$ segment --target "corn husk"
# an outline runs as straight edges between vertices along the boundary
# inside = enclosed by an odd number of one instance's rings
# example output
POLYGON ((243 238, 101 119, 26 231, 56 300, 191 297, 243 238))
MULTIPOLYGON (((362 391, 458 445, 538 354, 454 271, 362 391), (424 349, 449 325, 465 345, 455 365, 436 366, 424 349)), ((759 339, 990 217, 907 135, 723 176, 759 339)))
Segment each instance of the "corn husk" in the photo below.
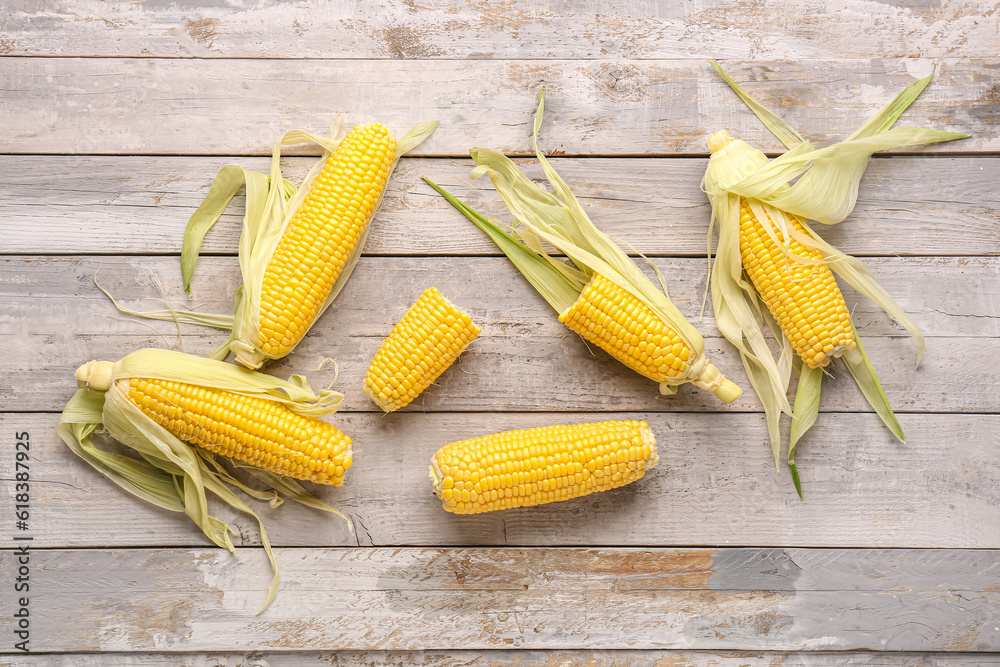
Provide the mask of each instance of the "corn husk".
POLYGON ((593 274, 597 272, 638 298, 679 335, 691 352, 686 374, 660 384, 660 391, 665 394, 675 393, 679 385, 690 382, 717 395, 726 402, 733 402, 742 392, 705 358, 703 338, 669 299, 663 277, 653 266, 661 285, 656 287, 630 257, 609 237, 596 227, 570 189, 538 148, 538 137, 544 114, 544 91, 540 91, 533 132, 533 147, 547 179, 554 189, 552 194, 531 180, 508 158, 499 152, 488 148, 473 148, 470 153, 477 166, 472 173, 472 179, 488 175, 516 222, 506 228, 497 220, 483 216, 426 178, 427 182, 496 242, 521 272, 558 313, 562 313, 575 302, 593 274), (568 256, 571 263, 552 257, 545 248, 545 243, 568 256))
POLYGON ((293 375, 287 382, 230 364, 167 350, 143 349, 132 353, 110 367, 90 373, 89 364, 78 371, 78 377, 91 376, 90 388, 81 388, 70 400, 59 419, 58 432, 70 449, 121 488, 166 510, 186 513, 213 543, 234 553, 230 526, 210 514, 207 497, 209 492, 230 506, 255 518, 260 526, 261 540, 274 571, 264 608, 275 598, 280 580, 278 567, 261 520, 249 505, 234 492, 233 487, 276 508, 286 497, 343 518, 354 532, 348 517, 309 493, 294 480, 236 462, 236 467, 244 468, 269 485, 267 490, 251 488, 234 477, 211 452, 181 441, 138 409, 115 381, 125 378, 139 377, 182 382, 280 402, 294 412, 312 417, 335 413, 344 396, 327 388, 315 393, 303 376, 293 375), (93 440, 94 433, 106 433, 137 457, 101 448, 93 440))
MULTIPOLYGON (((208 356, 213 359, 225 359, 231 351, 242 365, 255 369, 276 355, 265 353, 259 346, 259 319, 261 287, 269 261, 294 213, 307 195, 314 179, 347 133, 339 116, 325 137, 300 130, 287 132, 273 147, 270 174, 265 174, 234 166, 223 167, 214 180, 205 199, 192 216, 185 231, 181 262, 185 290, 189 292, 202 241, 242 186, 246 191, 246 205, 239 245, 239 261, 244 285, 235 293, 234 313, 221 315, 172 310, 138 312, 117 306, 124 312, 148 318, 195 324, 229 330, 229 337, 208 356), (308 142, 316 143, 324 149, 323 156, 311 167, 299 189, 281 176, 280 157, 282 146, 308 142)), ((422 143, 435 129, 438 121, 426 121, 418 124, 397 142, 395 160, 390 171, 394 170, 400 157, 422 143)), ((363 250, 368 234, 366 230, 317 314, 317 320, 339 294, 349 278, 363 250)))
MULTIPOLYGON (((720 332, 736 346, 764 408, 776 466, 780 451, 779 416, 783 412, 793 416, 788 457, 797 490, 801 493, 799 477, 794 464, 795 446, 817 418, 823 370, 804 368, 785 336, 775 333, 781 350, 777 360, 764 336, 762 322, 779 331, 742 268, 739 245, 739 208, 743 196, 757 216, 769 215, 777 229, 767 231, 775 241, 787 248, 791 238, 822 253, 823 260, 839 277, 880 306, 908 330, 915 343, 917 365, 925 349, 922 332, 858 260, 827 244, 806 222, 806 218, 833 225, 848 217, 856 202, 859 182, 874 151, 961 139, 969 135, 921 128, 890 128, 931 80, 931 75, 912 84, 846 140, 816 150, 794 128, 754 100, 715 63, 711 64, 789 151, 771 161, 762 152, 721 132, 709 139, 725 149, 714 148, 702 185, 713 207, 708 240, 718 229, 718 243, 711 273, 712 300, 720 332), (793 369, 800 377, 793 410, 788 403, 787 394, 793 369), (806 231, 805 235, 794 230, 793 219, 800 221, 806 231)), ((905 439, 856 331, 857 349, 847 352, 842 358, 873 408, 899 440, 905 439)), ((814 263, 789 251, 788 262, 814 263)))

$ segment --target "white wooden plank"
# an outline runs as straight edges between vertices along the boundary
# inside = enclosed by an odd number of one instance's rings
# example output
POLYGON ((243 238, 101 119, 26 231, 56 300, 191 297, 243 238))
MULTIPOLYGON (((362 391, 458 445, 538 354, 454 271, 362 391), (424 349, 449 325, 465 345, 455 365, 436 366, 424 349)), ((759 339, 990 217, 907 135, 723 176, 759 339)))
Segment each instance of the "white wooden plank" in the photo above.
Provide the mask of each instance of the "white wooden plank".
POLYGON ((977 57, 996 43, 997 17, 972 0, 949 2, 947 7, 923 4, 842 0, 786 0, 771 4, 768 10, 736 1, 704 0, 682 4, 651 0, 633 0, 608 7, 595 0, 571 3, 523 3, 515 6, 435 0, 418 3, 394 0, 366 3, 257 2, 247 6, 218 3, 173 3, 151 0, 138 4, 48 0, 14 7, 0 21, 4 55, 169 57, 332 58, 450 59, 459 58, 761 58, 784 59, 867 57, 977 57))
POLYGON ((1000 664, 1000 654, 957 652, 918 653, 910 652, 875 653, 868 651, 809 652, 670 650, 496 650, 478 651, 332 651, 212 653, 76 653, 35 656, 7 655, 0 664, 4 667, 32 667, 42 664, 54 667, 174 667, 179 664, 185 667, 314 667, 319 664, 337 667, 370 667, 376 665, 388 667, 615 667, 990 667, 1000 664))
MULTIPOLYGON (((1000 551, 749 549, 346 549, 279 549, 284 585, 275 602, 262 615, 255 615, 270 577, 261 550, 246 550, 236 557, 218 550, 31 550, 33 646, 38 651, 150 651, 347 650, 679 648, 689 649, 934 651, 943 649, 993 651, 1000 647, 999 611, 1000 551)), ((7 571, 16 558, 11 551, 2 551, 0 565, 7 571)))
MULTIPOLYGON (((472 60, 468 61, 97 59, 7 57, 0 59, 0 76, 8 92, 0 102, 0 112, 7 120, 0 152, 39 154, 269 154, 279 135, 293 127, 321 131, 341 112, 350 125, 376 117, 399 133, 421 120, 439 119, 442 125, 416 152, 423 155, 465 156, 473 145, 489 146, 513 155, 529 152, 532 114, 540 86, 547 89, 547 113, 542 146, 547 153, 574 155, 705 155, 707 133, 724 128, 767 151, 782 148, 706 62, 673 60, 613 61, 472 60)), ((782 61, 726 62, 730 72, 764 103, 775 108, 815 143, 844 138, 909 83, 939 67, 935 82, 902 119, 905 124, 968 132, 973 138, 920 150, 942 154, 1000 150, 993 60, 955 59, 887 59, 786 62, 782 61)))
MULTIPOLYGON (((343 410, 373 411, 374 405, 358 391, 369 363, 382 339, 424 288, 433 285, 474 316, 485 331, 459 362, 407 410, 589 410, 756 411, 760 409, 733 348, 717 334, 710 305, 703 319, 697 319, 705 289, 705 261, 700 259, 658 259, 654 262, 668 278, 673 300, 706 336, 706 352, 721 370, 745 388, 745 396, 727 408, 706 392, 685 385, 675 397, 661 397, 654 383, 627 369, 559 324, 552 311, 505 258, 440 258, 364 257, 343 293, 291 356, 267 365, 266 371, 283 377, 295 372, 313 376, 317 384, 329 382, 329 373, 311 374, 324 358, 335 358, 340 367, 337 387, 347 395, 343 410), (581 387, 602 387, 602 391, 581 391, 581 387)), ((173 306, 219 313, 231 312, 231 300, 240 280, 235 258, 204 258, 196 271, 192 296, 181 293, 177 258, 87 257, 1 258, 7 307, 0 316, 2 344, 22 352, 0 359, 0 399, 4 410, 59 410, 75 388, 70 378, 78 365, 95 358, 115 360, 140 347, 169 347, 176 344, 176 329, 172 323, 143 321, 119 314, 92 282, 99 269, 101 283, 129 307, 146 310, 164 307, 156 298, 159 282, 173 306)), ((989 412, 1000 411, 1000 365, 980 363, 1000 354, 1000 300, 996 295, 1000 262, 997 258, 883 258, 868 261, 878 278, 925 330, 928 340, 924 363, 914 369, 915 349, 902 330, 874 305, 847 292, 848 301, 891 401, 902 412, 950 411, 989 412)), ((845 371, 825 382, 823 410, 870 410, 845 371)), ((220 331, 185 326, 184 350, 205 355, 225 338, 220 331)))
MULTIPOLYGON (((1 253, 114 253, 147 254, 179 253, 186 221, 200 203, 219 168, 230 163, 265 172, 269 170, 269 159, 252 157, 0 156, 0 179, 5 185, 0 214, 7 224, 0 245, 1 253)), ((1000 197, 994 185, 1000 178, 1000 158, 874 158, 867 171, 854 214, 841 225, 819 228, 826 239, 846 252, 859 255, 1000 255, 997 214, 1000 197)), ((551 160, 598 226, 611 235, 629 241, 643 254, 704 256, 710 211, 700 183, 706 163, 705 159, 557 158, 551 160)), ((404 158, 395 172, 365 249, 370 254, 466 255, 499 254, 493 243, 419 179, 425 174, 486 214, 511 219, 488 180, 470 181, 471 160, 404 158)), ((205 240, 204 253, 235 253, 243 211, 242 194, 205 240)), ((285 177, 299 183, 313 158, 290 158, 284 163, 285 177)), ((541 171, 532 160, 520 160, 530 177, 542 179, 541 171)))
MULTIPOLYGON (((263 519, 272 544, 287 546, 496 545, 606 545, 671 546, 691 544, 856 547, 1000 548, 1000 415, 902 415, 909 441, 898 444, 872 414, 824 413, 797 452, 805 499, 798 500, 785 465, 776 472, 762 416, 600 412, 524 414, 337 414, 330 419, 354 439, 355 463, 342 488, 308 485, 311 490, 352 517, 357 533, 350 535, 343 520, 288 502, 275 509, 251 500, 263 519), (657 438, 661 464, 634 485, 568 502, 472 516, 446 514, 432 491, 427 473, 430 457, 439 447, 454 440, 517 428, 627 418, 646 419, 657 438)), ((163 511, 126 494, 73 455, 56 435, 57 414, 11 414, 0 415, 3 433, 28 433, 31 444, 31 514, 28 532, 36 546, 73 548, 211 545, 186 516, 163 511)), ((233 527, 236 545, 259 545, 257 522, 213 502, 213 511, 233 527)), ((14 459, 0 458, 0 479, 14 479, 14 459)))

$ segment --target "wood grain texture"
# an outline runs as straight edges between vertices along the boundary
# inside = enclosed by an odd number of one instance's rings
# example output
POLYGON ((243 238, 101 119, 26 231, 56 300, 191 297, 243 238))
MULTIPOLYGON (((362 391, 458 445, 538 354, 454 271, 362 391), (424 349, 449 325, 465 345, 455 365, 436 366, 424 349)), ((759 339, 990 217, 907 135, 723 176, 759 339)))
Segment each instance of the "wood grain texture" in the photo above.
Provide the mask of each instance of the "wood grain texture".
MULTIPOLYGON (((717 334, 711 309, 698 319, 705 288, 705 260, 657 258, 655 264, 669 280, 672 299, 706 336, 706 353, 722 371, 745 388, 745 395, 727 408, 710 394, 685 384, 674 397, 661 397, 654 383, 629 370, 561 325, 551 310, 505 258, 431 258, 363 257, 343 293, 290 357, 268 364, 265 371, 285 378, 292 372, 308 374, 325 358, 335 358, 340 369, 337 387, 347 396, 343 409, 369 411, 377 408, 357 390, 382 339, 424 288, 433 285, 471 314, 485 331, 455 365, 407 411, 555 410, 759 411, 735 349, 717 334), (584 387, 601 387, 601 391, 580 391, 584 387)), ((235 258, 203 258, 196 271, 192 296, 181 293, 177 258, 91 257, 0 258, 3 279, 0 292, 8 305, 0 315, 2 343, 22 352, 0 359, 0 398, 3 410, 59 410, 73 392, 72 375, 78 365, 95 358, 116 360, 141 347, 169 347, 176 344, 176 327, 170 322, 150 322, 119 314, 93 283, 94 276, 126 306, 139 310, 164 308, 156 297, 161 287, 173 306, 217 313, 232 312, 232 295, 241 281, 235 258)), ((901 412, 994 412, 1000 410, 1000 366, 972 361, 1000 356, 1000 258, 881 258, 867 262, 887 290, 925 330, 928 350, 920 367, 914 369, 915 349, 902 329, 874 305, 846 290, 846 297, 892 404, 901 412)), ((823 411, 870 410, 845 371, 824 384, 823 411)), ((205 355, 225 338, 218 330, 184 326, 183 350, 205 355)), ((313 376, 316 384, 327 384, 326 373, 313 376)))
MULTIPOLYGON (((186 222, 203 199, 218 169, 230 163, 266 173, 270 160, 250 157, 12 156, 0 156, 0 180, 6 185, 0 199, 0 215, 8 224, 0 242, 0 253, 139 254, 179 253, 186 222)), ((895 157, 873 159, 866 173, 854 213, 841 225, 817 227, 827 240, 848 253, 859 255, 913 255, 936 256, 1000 254, 1000 194, 994 184, 1000 180, 1000 158, 944 158, 895 157)), ((703 158, 554 158, 552 162, 601 229, 650 256, 704 256, 710 210, 700 184, 707 161, 703 158)), ((472 160, 404 158, 394 174, 365 249, 371 255, 498 255, 497 246, 419 179, 424 174, 486 214, 509 220, 510 216, 487 179, 469 181, 472 160)), ((241 194, 205 240, 203 253, 235 253, 244 208, 241 194)), ((299 183, 314 158, 289 158, 283 163, 284 177, 299 183)), ((518 161, 533 179, 544 178, 534 159, 518 161)))
POLYGON ((46 0, 12 8, 0 20, 0 55, 216 58, 376 58, 413 60, 515 58, 768 58, 772 59, 918 57, 977 57, 994 44, 998 33, 998 15, 969 0, 950 2, 944 7, 928 3, 861 2, 856 0, 786 0, 772 4, 769 11, 733 0, 701 0, 680 5, 664 0, 633 0, 610 7, 596 1, 531 3, 499 6, 483 1, 460 3, 438 0, 417 3, 398 0, 353 4, 267 1, 235 6, 228 3, 170 3, 160 0, 132 3, 46 0))
POLYGON ((479 651, 347 651, 160 653, 47 654, 43 656, 23 656, 11 655, 0 657, 0 667, 34 667, 41 664, 56 667, 214 667, 315 667, 320 664, 335 667, 992 667, 1000 664, 1000 654, 959 652, 903 652, 875 653, 868 651, 809 652, 674 650, 497 650, 479 651))
MULTIPOLYGON (((459 413, 374 415, 341 413, 330 419, 354 439, 355 463, 342 488, 308 485, 311 490, 352 517, 357 532, 350 534, 342 520, 289 502, 273 509, 261 502, 250 501, 263 518, 271 543, 286 546, 500 545, 543 546, 574 545, 672 546, 698 544, 966 548, 1000 548, 1000 415, 902 415, 909 441, 899 444, 872 414, 824 413, 797 451, 805 498, 798 500, 785 465, 776 472, 762 416, 753 414, 591 413, 459 413), (430 458, 438 448, 454 440, 517 428, 627 418, 645 419, 656 434, 661 464, 634 485, 566 502, 474 516, 457 516, 444 512, 427 479, 430 458)), ((161 510, 128 495, 69 452, 56 434, 57 414, 12 414, 0 415, 2 433, 28 432, 32 442, 31 458, 33 511, 30 525, 35 547, 78 547, 211 546, 186 516, 161 510)), ((236 545, 259 545, 257 521, 213 503, 213 510, 233 528, 236 545)), ((13 457, 0 458, 0 478, 13 478, 13 457)))
MULTIPOLYGON (((0 101, 0 112, 7 120, 0 152, 40 154, 268 154, 281 133, 296 127, 321 132, 340 111, 349 125, 377 118, 399 133, 421 120, 440 119, 439 129, 415 152, 422 155, 465 156, 472 145, 490 146, 509 154, 527 154, 538 89, 546 86, 547 113, 541 146, 547 153, 573 155, 706 155, 706 134, 724 128, 766 151, 784 150, 706 62, 673 60, 557 61, 343 61, 38 58, 9 57, 0 59, 0 77, 8 91, 0 101)), ((792 63, 778 61, 726 62, 729 72, 763 103, 772 107, 815 143, 845 138, 907 85, 931 72, 934 62, 922 59, 823 60, 792 63)), ((903 118, 903 124, 969 132, 972 138, 917 151, 941 154, 1000 150, 1000 110, 995 73, 1000 66, 996 59, 941 59, 935 81, 903 118)))
MULTIPOLYGON (((246 549, 237 556, 218 550, 32 550, 32 607, 36 614, 36 651, 230 651, 316 649, 381 650, 423 650, 460 645, 468 649, 628 649, 637 644, 652 648, 771 650, 853 650, 913 651, 956 650, 996 651, 999 647, 1000 555, 991 551, 756 549, 316 549, 278 549, 284 588, 267 612, 255 617, 270 577, 262 550, 246 549)), ((7 571, 15 558, 8 551, 0 552, 0 569, 7 571)))

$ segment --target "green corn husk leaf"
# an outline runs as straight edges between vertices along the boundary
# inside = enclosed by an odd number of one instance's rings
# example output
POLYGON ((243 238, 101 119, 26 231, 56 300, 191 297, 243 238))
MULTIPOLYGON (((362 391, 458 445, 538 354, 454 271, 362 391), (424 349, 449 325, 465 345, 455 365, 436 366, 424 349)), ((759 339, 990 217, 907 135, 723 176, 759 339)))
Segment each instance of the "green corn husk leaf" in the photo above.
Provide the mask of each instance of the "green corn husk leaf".
POLYGON ((585 274, 550 257, 546 257, 528 247, 513 234, 503 229, 496 223, 476 211, 429 179, 425 175, 424 180, 458 210, 490 237, 538 292, 553 308, 557 313, 561 313, 570 307, 579 297, 588 279, 585 274), (579 276, 575 279, 569 276, 573 270, 579 276))
POLYGON ((823 368, 810 368, 804 364, 801 364, 790 431, 788 454, 788 462, 797 494, 802 498, 801 482, 795 461, 795 454, 798 442, 802 437, 814 424, 818 416, 823 374, 823 368))
MULTIPOLYGON (((763 317, 782 344, 782 358, 776 362, 763 336, 761 303, 751 282, 743 273, 739 249, 739 199, 744 196, 758 218, 770 217, 775 227, 766 231, 778 245, 787 248, 791 240, 820 251, 825 264, 857 290, 872 300, 906 327, 915 341, 918 365, 924 350, 923 333, 876 281, 859 260, 843 253, 822 240, 806 223, 806 217, 829 225, 842 221, 854 208, 861 178, 873 151, 959 139, 969 135, 918 128, 890 128, 932 79, 928 76, 912 84, 847 139, 826 148, 815 149, 788 124, 754 100, 715 63, 711 64, 789 151, 771 161, 762 152, 720 131, 708 139, 712 154, 702 185, 712 205, 709 244, 717 226, 719 242, 711 274, 711 292, 720 332, 738 348, 751 381, 764 406, 776 464, 780 447, 778 421, 781 410, 793 414, 789 459, 796 488, 801 495, 800 481, 794 463, 794 447, 816 418, 822 373, 801 366, 795 409, 789 412, 787 398, 790 376, 787 358, 791 348, 765 311, 763 317), (794 228, 795 219, 806 229, 803 235, 794 228)), ((898 438, 902 434, 858 339, 858 349, 846 352, 842 356, 872 406, 898 438)), ((788 263, 816 263, 786 250, 788 263)))
MULTIPOLYGON (((232 316, 168 310, 138 312, 116 305, 122 312, 147 318, 214 327, 230 331, 229 337, 208 357, 223 360, 231 350, 239 362, 250 368, 259 368, 267 360, 278 356, 266 353, 258 346, 260 293, 268 263, 292 216, 307 195, 317 175, 346 134, 339 116, 325 137, 300 130, 288 131, 273 147, 270 174, 264 174, 233 166, 223 167, 213 182, 208 194, 187 225, 182 252, 182 274, 186 291, 190 291, 192 278, 204 237, 226 209, 241 186, 246 188, 246 207, 239 244, 239 261, 244 285, 236 293, 232 316), (282 146, 309 142, 318 144, 324 149, 323 156, 311 167, 299 189, 282 177, 280 159, 282 146)), ((390 170, 390 176, 402 155, 420 145, 436 129, 437 121, 426 121, 417 124, 397 142, 395 159, 390 170)), ((317 320, 337 297, 350 277, 367 241, 369 224, 317 314, 317 320)), ((381 196, 374 209, 381 207, 381 196)))
POLYGON ((277 594, 279 576, 277 564, 260 518, 229 486, 234 486, 251 496, 277 506, 282 500, 281 493, 304 504, 337 514, 351 524, 346 516, 307 492, 298 484, 269 473, 258 478, 272 483, 270 490, 256 490, 238 481, 218 463, 214 454, 183 442, 147 416, 129 399, 116 380, 137 377, 182 382, 275 401, 302 415, 319 416, 334 413, 344 397, 328 389, 314 392, 303 377, 294 375, 285 381, 229 364, 172 351, 148 349, 134 352, 116 363, 102 366, 108 373, 99 380, 96 368, 89 373, 93 389, 80 389, 68 403, 60 418, 58 433, 71 450, 123 489, 164 509, 186 513, 214 544, 235 553, 229 525, 209 514, 207 495, 212 494, 235 509, 253 516, 260 526, 262 543, 274 573, 262 612, 277 594), (141 458, 137 458, 101 449, 93 441, 92 434, 101 427, 110 436, 141 458))
POLYGON ((856 349, 845 352, 842 358, 866 399, 892 433, 902 442, 906 441, 903 431, 890 405, 872 364, 866 352, 862 342, 852 322, 852 329, 855 337, 856 349))
POLYGON ((534 183, 507 157, 495 150, 475 147, 469 152, 478 166, 472 171, 472 179, 487 174, 515 220, 513 235, 498 235, 498 226, 483 224, 484 218, 456 200, 451 203, 490 235, 560 314, 572 304, 568 293, 571 287, 576 291, 574 302, 583 288, 576 290, 574 275, 588 279, 595 273, 599 273, 636 297, 677 333, 692 352, 687 375, 660 384, 662 393, 674 393, 677 385, 690 382, 715 393, 723 382, 731 386, 730 401, 739 395, 736 387, 723 378, 705 357, 702 337, 670 300, 665 291, 656 287, 629 256, 610 238, 594 225, 572 192, 538 148, 537 140, 544 115, 544 92, 540 91, 533 132, 535 154, 555 192, 551 193, 534 183), (568 256, 578 271, 547 254, 542 247, 543 241, 568 256), (568 277, 566 286, 558 286, 554 271, 568 277), (543 269, 537 259, 544 259, 555 271, 543 269), (519 249, 519 240, 529 252, 519 249), (558 298, 550 293, 559 289, 558 298))

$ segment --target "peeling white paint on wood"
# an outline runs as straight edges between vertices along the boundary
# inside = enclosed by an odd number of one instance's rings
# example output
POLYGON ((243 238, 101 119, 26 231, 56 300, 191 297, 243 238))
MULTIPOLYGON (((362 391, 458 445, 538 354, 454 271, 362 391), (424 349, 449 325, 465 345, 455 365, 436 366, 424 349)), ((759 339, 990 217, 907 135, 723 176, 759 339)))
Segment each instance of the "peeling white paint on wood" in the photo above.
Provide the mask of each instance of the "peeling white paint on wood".
POLYGON ((353 58, 426 59, 553 58, 597 59, 614 58, 759 58, 778 59, 920 57, 978 57, 997 43, 998 17, 988 4, 967 0, 939 4, 856 0, 785 0, 763 7, 734 0, 700 0, 680 4, 662 0, 630 0, 609 6, 596 1, 504 4, 473 2, 383 0, 369 3, 257 2, 247 6, 228 3, 178 3, 155 0, 127 3, 46 0, 7 11, 0 22, 0 55, 13 55, 187 58, 353 58))
MULTIPOLYGON (((296 128, 322 132, 340 112, 348 125, 379 119, 399 134, 422 120, 440 119, 440 127, 414 154, 465 157, 472 146, 487 146, 509 154, 529 154, 532 119, 539 87, 546 87, 547 113, 540 143, 546 153, 573 155, 705 155, 707 134, 724 128, 766 151, 784 150, 706 62, 663 60, 610 62, 509 60, 437 61, 312 61, 266 60, 85 59, 8 57, 0 59, 0 76, 8 83, 0 111, 7 121, 0 148, 4 153, 55 154, 268 154, 283 132, 296 128)), ((901 60, 888 59, 787 62, 777 61, 725 62, 730 74, 817 145, 845 138, 915 79, 901 60)), ((940 59, 921 61, 924 77, 938 64, 936 79, 901 120, 908 125, 966 132, 972 138, 912 151, 939 154, 1000 151, 1000 99, 994 74, 996 60, 940 59)))
POLYGON ((1000 664, 1000 655, 963 652, 905 652, 883 653, 842 651, 833 653, 813 652, 647 650, 496 650, 479 651, 458 650, 398 651, 343 651, 253 652, 86 654, 50 654, 43 657, 9 656, 0 659, 0 667, 33 667, 42 663, 54 667, 228 667, 314 667, 319 664, 334 667, 704 667, 993 667, 1000 664))
MULTIPOLYGON (((0 240, 0 253, 100 253, 158 254, 179 253, 187 220, 203 199, 219 168, 230 163, 267 173, 270 160, 256 157, 7 156, 0 156, 0 180, 6 185, 0 201, 0 215, 9 225, 0 240)), ((858 255, 1000 255, 1000 194, 994 184, 1000 181, 1000 158, 943 158, 896 157, 872 159, 864 178, 854 213, 839 226, 816 226, 825 239, 846 252, 858 255)), ((704 256, 710 209, 700 186, 706 159, 637 158, 554 158, 551 162, 569 184, 595 223, 613 237, 624 239, 645 255, 704 256)), ((510 215, 487 179, 470 181, 471 160, 404 158, 394 173, 366 246, 366 253, 397 255, 499 255, 494 244, 420 179, 424 174, 485 214, 509 221, 510 215)), ((206 238, 202 252, 231 254, 236 251, 243 210, 242 193, 206 238)), ((314 158, 289 158, 282 163, 285 177, 299 184, 314 158)), ((531 178, 544 177, 534 160, 518 160, 531 178)))
MULTIPOLYGON (((650 648, 785 650, 817 649, 836 650, 867 649, 896 651, 995 650, 1000 643, 1000 631, 993 628, 1000 609, 1000 558, 992 551, 756 549, 338 549, 277 549, 284 587, 268 611, 255 615, 271 575, 261 549, 244 549, 237 557, 220 550, 33 550, 37 651, 220 651, 319 649, 362 650, 416 650, 458 645, 471 649, 628 649, 639 643, 650 648)), ((11 554, 2 552, 0 568, 10 568, 11 554)))
MULTIPOLYGON (((341 519, 289 502, 273 509, 261 502, 249 501, 262 517, 272 543, 280 546, 505 545, 602 545, 667 546, 698 544, 967 548, 991 548, 1000 542, 1000 418, 996 415, 900 415, 909 440, 899 444, 872 414, 824 413, 800 445, 797 456, 805 498, 798 500, 785 465, 776 472, 761 414, 585 413, 418 413, 389 415, 339 413, 329 419, 354 439, 355 463, 342 488, 307 485, 314 493, 351 516, 357 532, 350 534, 341 519), (646 419, 656 436, 661 463, 635 485, 562 503, 470 516, 448 515, 433 492, 426 471, 435 450, 453 440, 518 428, 609 419, 646 419)), ((57 414, 0 414, 0 427, 8 432, 28 431, 32 438, 33 544, 38 547, 121 547, 211 545, 184 515, 163 511, 126 494, 72 454, 55 433, 57 414)), ((212 510, 233 527, 236 545, 259 545, 257 522, 213 502, 212 510)), ((12 477, 13 460, 0 459, 0 478, 12 477)))

